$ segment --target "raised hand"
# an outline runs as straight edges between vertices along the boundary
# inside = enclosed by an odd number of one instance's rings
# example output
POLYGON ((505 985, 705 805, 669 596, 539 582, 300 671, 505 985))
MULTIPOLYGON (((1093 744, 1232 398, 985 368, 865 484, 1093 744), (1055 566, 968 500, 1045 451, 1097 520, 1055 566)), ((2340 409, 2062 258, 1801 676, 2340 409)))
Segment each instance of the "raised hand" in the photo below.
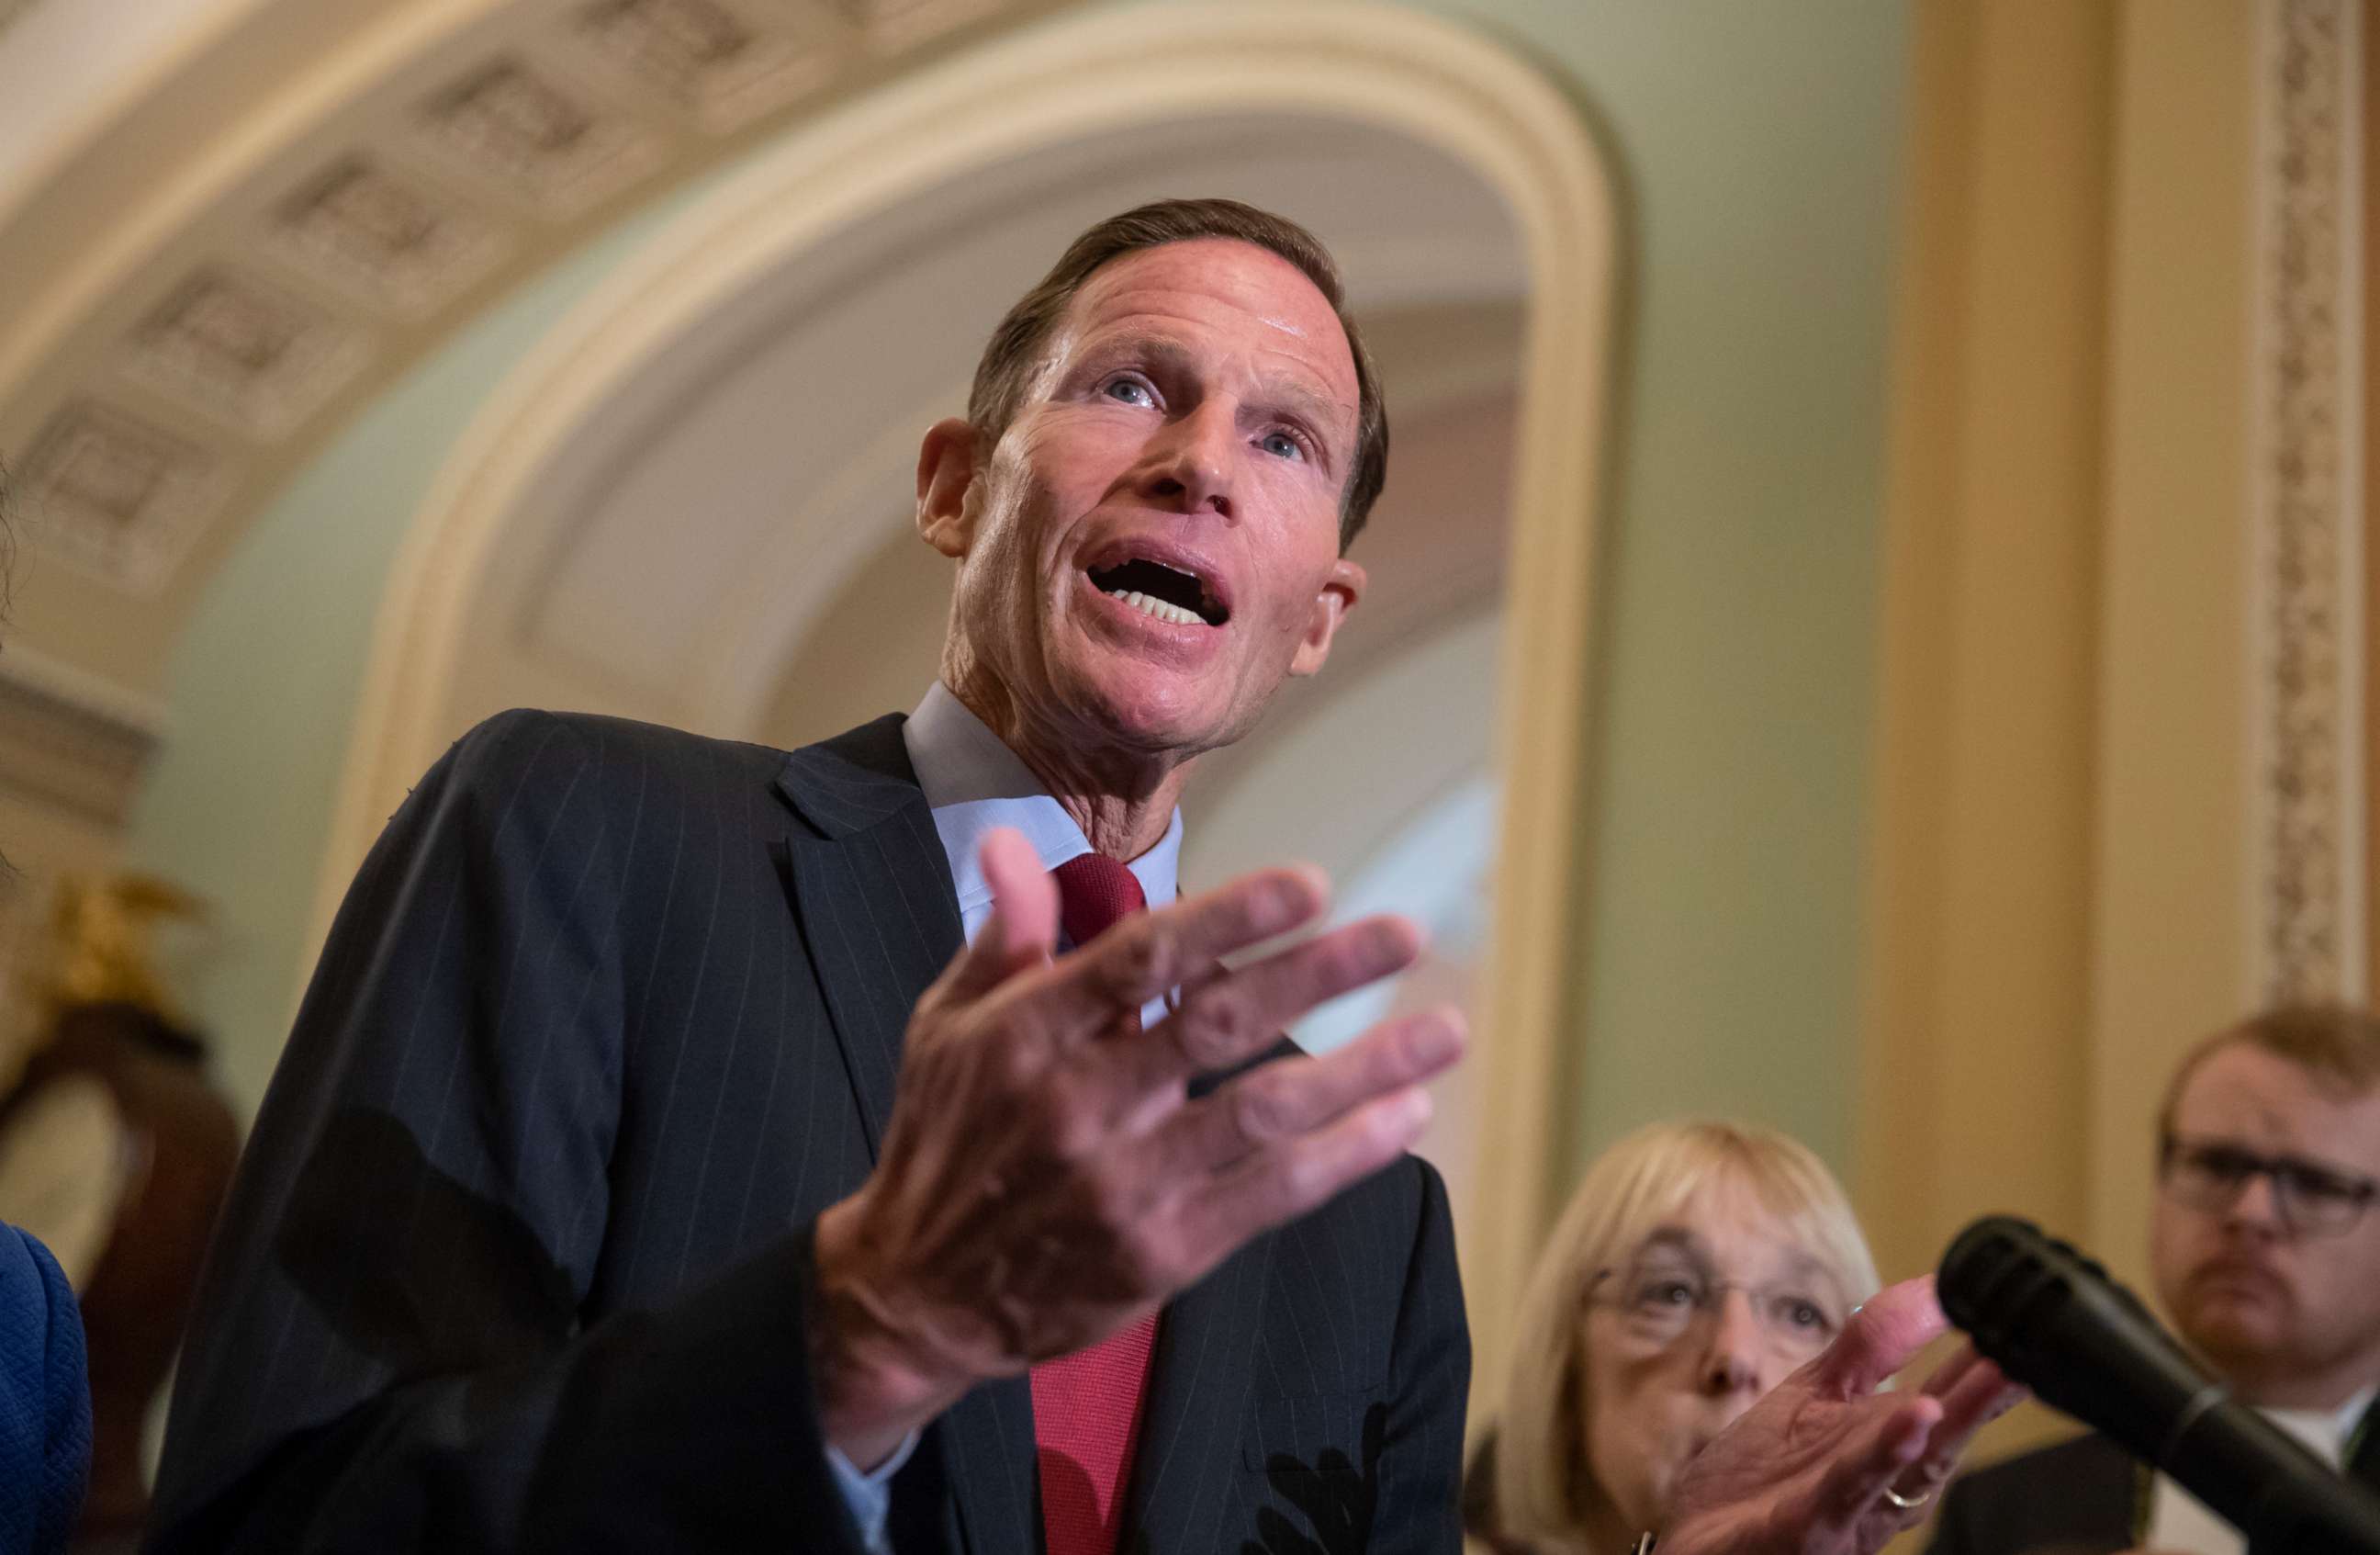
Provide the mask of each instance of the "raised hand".
POLYGON ((1877 1388, 1947 1329, 1929 1277, 1890 1287, 1862 1308, 1835 1344, 1776 1388, 1693 1459, 1677 1485, 1671 1528, 1658 1531, 1660 1555, 1867 1555, 1921 1519, 1975 1432, 2024 1396, 1972 1347, 1962 1347, 1915 1392, 1876 1392, 1877 1388))
POLYGON ((1423 1083, 1459 1057, 1464 1030, 1451 1010, 1393 1019, 1320 1059, 1264 1064, 1191 1101, 1190 1080, 1259 1057, 1304 1011, 1409 966, 1420 950, 1417 929, 1397 917, 1363 919, 1227 971, 1220 958, 1313 921, 1326 906, 1324 881, 1310 869, 1258 871, 1208 894, 1124 919, 1087 947, 1054 960, 1056 890, 1023 837, 1002 830, 985 839, 982 856, 996 911, 913 1012, 882 1156, 867 1184, 818 1221, 812 1340, 827 1436, 856 1463, 872 1463, 978 1383, 1087 1346, 1160 1306, 1257 1233, 1306 1212, 1397 1157, 1428 1120, 1423 1083), (1174 1014, 1143 1032, 1142 1004, 1174 987, 1184 990, 1174 1014))

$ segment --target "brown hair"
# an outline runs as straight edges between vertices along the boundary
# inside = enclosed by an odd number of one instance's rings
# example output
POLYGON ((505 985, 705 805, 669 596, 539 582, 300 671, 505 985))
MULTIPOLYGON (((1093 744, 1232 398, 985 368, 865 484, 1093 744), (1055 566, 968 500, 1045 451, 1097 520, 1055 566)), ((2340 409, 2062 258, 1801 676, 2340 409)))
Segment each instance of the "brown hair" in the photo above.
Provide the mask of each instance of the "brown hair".
POLYGON ((2214 1053, 2234 1044, 2252 1047, 2296 1064, 2342 1096, 2362 1097, 2380 1085, 2380 1019, 2370 1012, 2346 1004, 2316 1003, 2281 1006, 2261 1013, 2201 1040, 2183 1060, 2168 1086, 2159 1112, 2158 1135, 2160 1148, 2171 1140, 2178 1099, 2194 1071, 2214 1053))
POLYGON ((1078 237, 1039 283, 1014 304, 993 332, 978 364, 967 406, 967 419, 988 442, 997 442, 1019 409, 1041 352, 1073 297, 1097 270, 1111 261, 1135 251, 1202 237, 1237 240, 1269 250, 1296 266, 1329 301, 1339 320, 1354 358, 1359 389, 1357 440, 1353 468, 1341 499, 1340 543, 1342 553, 1361 530, 1384 484, 1389 443, 1387 417, 1373 363, 1344 303, 1344 290, 1336 264, 1317 238, 1293 222, 1238 201, 1220 199, 1157 200, 1102 221, 1078 237))

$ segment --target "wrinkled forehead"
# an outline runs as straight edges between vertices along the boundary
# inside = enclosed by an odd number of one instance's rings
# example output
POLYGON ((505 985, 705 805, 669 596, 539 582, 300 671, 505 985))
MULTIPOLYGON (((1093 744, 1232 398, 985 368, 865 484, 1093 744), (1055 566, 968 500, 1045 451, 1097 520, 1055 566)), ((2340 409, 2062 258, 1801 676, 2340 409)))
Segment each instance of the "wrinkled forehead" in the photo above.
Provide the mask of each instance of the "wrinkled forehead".
POLYGON ((1336 311, 1316 284, 1288 260, 1266 249, 1234 239, 1199 237, 1127 252, 1099 267, 1078 288, 1054 329, 1049 363, 1052 368, 1119 337, 1151 337, 1229 358, 1262 375, 1301 381, 1308 394, 1338 409, 1352 428, 1358 413, 1359 384, 1353 351, 1336 311))

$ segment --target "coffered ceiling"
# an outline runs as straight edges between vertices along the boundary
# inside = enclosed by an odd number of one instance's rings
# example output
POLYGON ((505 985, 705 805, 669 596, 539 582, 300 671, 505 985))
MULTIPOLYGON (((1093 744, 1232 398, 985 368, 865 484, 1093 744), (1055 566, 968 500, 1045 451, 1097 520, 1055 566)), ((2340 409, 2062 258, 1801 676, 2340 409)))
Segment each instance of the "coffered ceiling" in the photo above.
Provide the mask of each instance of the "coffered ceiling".
POLYGON ((152 690, 188 601, 245 523, 284 478, 360 404, 490 298, 633 203, 698 174, 756 137, 850 95, 965 37, 1050 6, 1046 0, 83 0, 24 16, 0 38, 0 84, 18 87, 0 116, 13 149, 0 184, 0 454, 14 470, 21 525, 44 566, 22 602, 19 639, 137 690, 152 690))

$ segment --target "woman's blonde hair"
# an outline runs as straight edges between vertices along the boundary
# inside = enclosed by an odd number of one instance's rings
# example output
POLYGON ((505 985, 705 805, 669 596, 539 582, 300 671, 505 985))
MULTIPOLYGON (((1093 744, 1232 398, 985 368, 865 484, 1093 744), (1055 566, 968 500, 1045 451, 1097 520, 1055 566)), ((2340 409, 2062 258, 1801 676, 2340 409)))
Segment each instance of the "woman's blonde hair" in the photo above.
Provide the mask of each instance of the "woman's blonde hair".
POLYGON ((1543 1549, 1587 1549, 1591 1514, 1601 1493, 1589 1479, 1583 1427, 1588 1388, 1580 1320, 1592 1280, 1679 1213, 1708 1185, 1746 1189, 1838 1282, 1849 1302, 1864 1302, 1879 1286, 1874 1260, 1843 1192, 1828 1168, 1801 1143, 1767 1128, 1727 1122, 1689 1121, 1649 1125, 1617 1142, 1597 1159, 1575 1190, 1533 1275, 1524 1298, 1496 1451, 1496 1512, 1501 1532, 1543 1549))

